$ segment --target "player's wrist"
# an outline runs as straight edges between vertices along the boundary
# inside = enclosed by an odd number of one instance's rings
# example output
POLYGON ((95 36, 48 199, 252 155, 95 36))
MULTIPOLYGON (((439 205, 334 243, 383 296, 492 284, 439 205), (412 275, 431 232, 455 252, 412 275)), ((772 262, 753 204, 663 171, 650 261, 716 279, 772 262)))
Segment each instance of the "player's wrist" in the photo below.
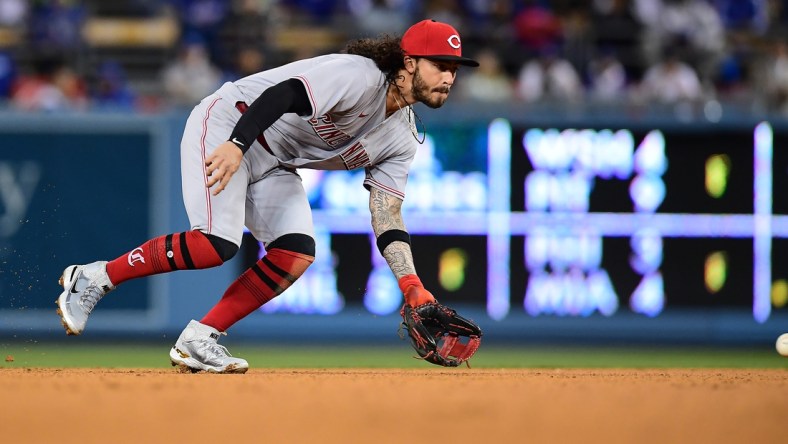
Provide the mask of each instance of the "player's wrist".
POLYGON ((427 290, 424 287, 418 276, 414 274, 410 274, 402 277, 398 281, 399 286, 404 296, 406 304, 415 307, 436 301, 433 295, 427 290))
POLYGON ((240 139, 239 137, 234 135, 234 136, 227 140, 231 143, 237 147, 244 153, 245 153, 248 148, 248 144, 240 139))
POLYGON ((423 288, 424 287, 419 277, 415 274, 409 274, 402 277, 398 280, 398 284, 400 289, 403 294, 406 293, 409 287, 414 286, 423 288))

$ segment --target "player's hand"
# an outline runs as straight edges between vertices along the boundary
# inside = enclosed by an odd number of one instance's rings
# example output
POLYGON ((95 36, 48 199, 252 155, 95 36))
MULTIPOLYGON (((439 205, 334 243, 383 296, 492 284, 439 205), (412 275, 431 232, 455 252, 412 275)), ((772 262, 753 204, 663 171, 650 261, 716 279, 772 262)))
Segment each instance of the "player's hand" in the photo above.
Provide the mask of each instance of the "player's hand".
POLYGON ((207 187, 210 188, 217 185, 212 193, 215 197, 224 190, 233 175, 239 169, 243 156, 243 152, 233 142, 227 141, 217 147, 205 161, 207 180, 208 178, 207 187))

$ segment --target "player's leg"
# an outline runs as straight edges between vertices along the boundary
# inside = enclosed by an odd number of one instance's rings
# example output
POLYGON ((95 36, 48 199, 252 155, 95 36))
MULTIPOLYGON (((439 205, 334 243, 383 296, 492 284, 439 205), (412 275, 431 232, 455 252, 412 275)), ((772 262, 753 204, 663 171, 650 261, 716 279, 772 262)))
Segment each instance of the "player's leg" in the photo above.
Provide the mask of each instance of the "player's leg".
POLYGON ((130 279, 182 269, 202 269, 216 266, 231 258, 238 251, 238 246, 231 242, 213 235, 207 235, 199 231, 190 231, 162 236, 149 240, 140 246, 112 261, 99 261, 84 265, 71 265, 65 269, 60 279, 60 283, 64 289, 57 301, 59 313, 68 335, 78 335, 83 331, 88 317, 98 302, 118 285, 130 279))
MULTIPOLYGON (((211 322, 209 317, 200 322, 192 320, 182 332, 170 352, 170 359, 173 365, 192 371, 204 371, 216 373, 245 373, 249 367, 247 361, 231 356, 227 349, 217 343, 218 339, 232 323, 211 322)), ((236 245, 240 245, 245 217, 253 195, 248 191, 253 187, 261 188, 266 179, 243 187, 240 204, 226 210, 217 210, 214 196, 207 199, 197 199, 195 194, 187 197, 187 207, 193 228, 231 238, 236 245), (213 211, 198 211, 206 206, 213 207, 213 211), (228 233, 227 227, 232 228, 228 233)), ((265 153, 262 147, 254 144, 244 157, 242 165, 247 178, 275 177, 278 161, 265 153)), ((224 313, 233 313, 230 318, 237 316, 239 303, 220 311, 224 313)), ((239 302, 234 298, 222 297, 223 301, 239 302)), ((275 185, 266 189, 270 193, 276 193, 275 185)), ((232 294, 237 285, 233 284, 227 292, 232 294)), ((219 196, 229 192, 227 188, 219 196)), ((230 183, 231 187, 235 179, 235 175, 230 183)), ((232 111, 237 112, 233 107, 232 111)))
POLYGON ((223 331, 290 287, 306 270, 314 260, 315 246, 311 210, 299 176, 291 171, 281 169, 250 185, 248 192, 246 224, 252 234, 266 245, 266 254, 232 283, 216 306, 209 311, 201 322, 223 331))
POLYGON ((233 257, 238 250, 243 232, 244 204, 249 177, 248 163, 244 161, 224 191, 215 197, 206 186, 205 161, 215 147, 227 140, 240 113, 225 100, 212 96, 200 103, 191 114, 186 124, 181 145, 181 168, 183 200, 191 226, 191 231, 165 235, 150 240, 107 264, 107 273, 111 281, 116 285, 131 279, 183 269, 202 269, 217 266, 233 257))
POLYGON ((218 196, 211 196, 205 186, 204 159, 212 149, 227 138, 233 126, 237 111, 215 96, 204 101, 195 108, 187 121, 181 146, 181 154, 184 200, 192 227, 190 231, 165 235, 152 239, 111 261, 100 261, 85 265, 73 265, 66 268, 60 280, 65 290, 57 300, 59 314, 68 334, 79 334, 84 330, 88 317, 100 299, 120 284, 131 279, 183 269, 201 269, 217 266, 229 259, 237 252, 243 230, 244 204, 249 168, 243 164, 226 189, 218 196))

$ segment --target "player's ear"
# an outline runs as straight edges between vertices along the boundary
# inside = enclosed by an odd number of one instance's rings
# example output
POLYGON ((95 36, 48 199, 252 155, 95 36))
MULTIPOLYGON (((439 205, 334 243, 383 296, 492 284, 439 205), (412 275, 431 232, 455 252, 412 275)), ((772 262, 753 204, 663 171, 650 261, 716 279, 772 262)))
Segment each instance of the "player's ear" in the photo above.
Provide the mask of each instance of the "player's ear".
POLYGON ((412 58, 413 57, 406 56, 404 60, 405 69, 407 70, 409 74, 413 74, 415 72, 416 66, 416 59, 412 58))

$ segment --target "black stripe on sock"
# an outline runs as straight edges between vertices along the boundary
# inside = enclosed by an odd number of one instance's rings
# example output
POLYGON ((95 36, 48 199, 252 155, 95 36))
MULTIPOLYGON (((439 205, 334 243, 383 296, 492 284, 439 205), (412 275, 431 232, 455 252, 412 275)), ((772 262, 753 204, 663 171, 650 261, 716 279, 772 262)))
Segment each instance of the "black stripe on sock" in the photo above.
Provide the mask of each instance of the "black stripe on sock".
POLYGON ((281 293, 284 289, 278 285, 278 284, 265 274, 265 273, 259 266, 259 264, 254 264, 251 268, 260 279, 273 291, 277 294, 281 293))
POLYGON ((172 245, 172 239, 173 235, 171 234, 166 236, 165 241, 165 254, 169 263, 171 270, 177 270, 177 265, 174 258, 174 253, 172 245))
POLYGON ((179 236, 180 246, 182 255, 187 269, 194 269, 196 268, 190 255, 186 240, 186 232, 182 232, 179 236))
POLYGON ((262 262, 267 266, 275 273, 284 279, 288 280, 291 284, 296 281, 296 277, 292 275, 284 270, 280 268, 270 261, 267 257, 263 257, 262 262))

